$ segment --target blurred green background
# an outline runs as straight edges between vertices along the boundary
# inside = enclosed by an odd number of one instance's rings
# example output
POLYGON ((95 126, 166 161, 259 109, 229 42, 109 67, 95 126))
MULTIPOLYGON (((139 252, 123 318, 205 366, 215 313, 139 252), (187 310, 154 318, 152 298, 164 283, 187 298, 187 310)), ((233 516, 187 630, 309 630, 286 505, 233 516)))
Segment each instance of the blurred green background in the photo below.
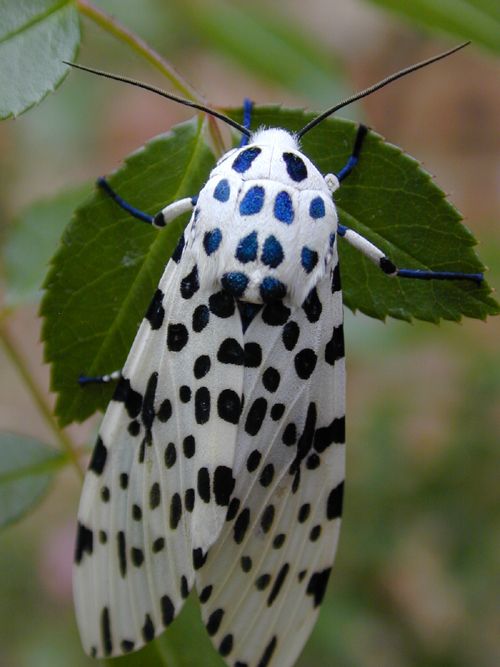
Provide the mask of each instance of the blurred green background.
MULTIPOLYGON (((348 478, 344 524, 337 560, 320 619, 299 663, 300 667, 495 667, 500 664, 498 589, 500 554, 498 479, 500 419, 500 319, 437 326, 389 321, 385 324, 347 313, 346 334, 348 377, 348 478)), ((237 106, 246 95, 260 103, 275 102, 321 110, 349 91, 358 90, 393 71, 453 45, 460 38, 431 30, 448 3, 436 1, 426 30, 382 9, 362 0, 277 0, 270 9, 263 0, 249 3, 214 0, 104 0, 98 3, 162 53, 212 104, 237 106)), ((385 89, 349 111, 424 163, 464 215, 467 224, 481 241, 480 256, 490 268, 489 283, 500 285, 500 237, 498 229, 499 115, 498 59, 479 42, 449 60, 385 89)), ((72 72, 57 93, 26 114, 0 125, 0 222, 2 235, 24 206, 113 170, 129 152, 188 115, 185 110, 133 89, 72 72)), ((0 533, 0 667, 64 667, 97 664, 82 655, 73 615, 70 576, 79 482, 71 469, 61 473, 43 503, 22 522, 0 533)), ((54 440, 7 357, 0 356, 0 429, 31 435, 50 443, 54 440)), ((79 62, 166 85, 141 59, 86 20, 79 62)), ((38 383, 48 393, 48 369, 43 366, 35 306, 26 306, 9 317, 8 329, 21 348, 38 383)), ((199 648, 193 608, 169 632, 179 646, 194 646, 193 656, 182 664, 212 665, 207 641, 199 648)), ((69 429, 78 444, 92 442, 99 419, 69 429)), ((456 3, 479 8, 484 2, 456 3)))

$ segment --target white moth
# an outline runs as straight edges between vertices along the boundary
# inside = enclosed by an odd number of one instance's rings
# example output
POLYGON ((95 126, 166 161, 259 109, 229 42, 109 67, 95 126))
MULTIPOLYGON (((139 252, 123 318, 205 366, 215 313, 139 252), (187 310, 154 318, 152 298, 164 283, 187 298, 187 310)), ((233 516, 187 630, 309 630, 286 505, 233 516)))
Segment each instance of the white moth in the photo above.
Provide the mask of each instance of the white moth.
MULTIPOLYGON (((252 134, 246 126, 238 126, 250 142, 222 156, 199 195, 170 204, 150 222, 161 227, 190 209, 192 217, 163 275, 131 349, 103 421, 85 481, 79 510, 74 589, 77 617, 84 649, 92 656, 117 656, 139 648, 170 625, 193 587, 197 589, 207 630, 216 648, 231 667, 289 667, 295 662, 315 623, 331 569, 339 536, 344 482, 345 380, 342 301, 337 252, 339 234, 392 276, 481 280, 480 274, 451 274, 398 270, 382 252, 361 236, 339 225, 332 194, 357 161, 367 128, 360 127, 351 159, 339 175, 323 175, 301 151, 298 138, 333 111, 329 109, 295 136, 283 129, 261 129, 252 134)), ((101 180, 103 188, 137 217, 147 217, 126 204, 101 180)), ((99 378, 108 382, 114 374, 99 378)))

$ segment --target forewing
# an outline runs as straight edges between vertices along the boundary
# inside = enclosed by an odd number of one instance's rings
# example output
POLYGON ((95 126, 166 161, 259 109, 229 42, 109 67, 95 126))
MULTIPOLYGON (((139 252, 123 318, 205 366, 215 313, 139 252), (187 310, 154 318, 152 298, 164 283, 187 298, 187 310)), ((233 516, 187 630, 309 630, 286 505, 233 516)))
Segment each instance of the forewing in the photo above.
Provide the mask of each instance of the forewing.
POLYGON ((244 362, 223 365, 216 354, 224 340, 230 339, 233 349, 242 349, 242 326, 233 298, 221 292, 213 293, 204 283, 203 267, 188 250, 181 254, 182 242, 168 265, 138 333, 123 370, 123 376, 107 409, 85 481, 80 504, 74 580, 75 605, 83 644, 87 652, 96 656, 114 656, 138 648, 161 632, 172 621, 192 586, 195 570, 203 564, 206 552, 221 530, 234 484, 232 473, 237 424, 240 416, 244 362))
POLYGON ((215 646, 232 666, 287 667, 294 663, 312 629, 326 587, 338 540, 344 479, 344 358, 341 295, 337 267, 312 291, 301 309, 292 312, 278 304, 265 306, 252 322, 245 335, 246 348, 254 346, 255 355, 245 367, 244 387, 245 403, 236 447, 235 470, 236 485, 223 532, 209 552, 207 562, 197 575, 196 583, 203 607, 203 617, 215 646))

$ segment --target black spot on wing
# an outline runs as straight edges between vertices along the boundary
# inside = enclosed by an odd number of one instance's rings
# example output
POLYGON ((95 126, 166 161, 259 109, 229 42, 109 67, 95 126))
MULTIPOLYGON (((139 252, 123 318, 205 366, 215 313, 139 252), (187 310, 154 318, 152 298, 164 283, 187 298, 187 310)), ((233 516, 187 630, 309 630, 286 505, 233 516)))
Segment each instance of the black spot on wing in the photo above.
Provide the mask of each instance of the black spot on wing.
POLYGON ((146 429, 150 429, 153 423, 155 415, 154 404, 158 378, 158 373, 154 371, 149 378, 145 392, 142 407, 142 420, 146 429))
POLYGON ((277 645, 277 638, 278 637, 274 636, 270 641, 266 647, 258 664, 257 667, 268 667, 269 664, 277 645))
POLYGON ((92 455, 89 465, 89 470, 91 470, 97 475, 101 475, 104 469, 107 457, 107 450, 101 438, 102 437, 98 437, 92 455))
POLYGON ((195 417, 197 424, 201 425, 207 423, 210 417, 211 405, 210 390, 204 386, 197 389, 195 395, 195 417))
POLYGON ((278 595, 289 571, 290 567, 289 563, 285 563, 281 568, 276 578, 271 591, 268 597, 267 601, 267 605, 271 606, 278 595))
POLYGON ((165 314, 164 308, 162 304, 164 295, 161 289, 157 289, 145 315, 145 317, 150 323, 152 329, 157 330, 162 326, 165 314))
POLYGON ((142 398, 141 394, 132 388, 129 380, 122 376, 119 380, 113 395, 113 400, 119 402, 123 402, 130 418, 133 419, 137 417, 140 413, 142 405, 142 398))
POLYGON ((155 634, 155 628, 152 620, 148 613, 145 616, 145 620, 144 624, 142 628, 142 636, 145 642, 149 642, 154 638, 155 634))
POLYGON ((246 342, 244 348, 244 361, 245 367, 250 368, 257 368, 261 364, 262 360, 262 348, 258 343, 254 342, 246 342))
POLYGON ((266 399, 262 397, 258 397, 252 404, 248 412, 245 424, 245 430, 249 435, 256 436, 262 425, 266 415, 268 404, 266 399))
POLYGON ((199 282, 198 269, 197 265, 195 264, 192 269, 191 272, 182 279, 180 288, 181 294, 184 299, 190 299, 198 290, 200 286, 199 282))
POLYGON ((213 586, 211 585, 206 585, 202 590, 199 595, 199 599, 201 604, 206 604, 210 598, 213 590, 213 586))
POLYGON ((328 497, 327 502, 326 514, 328 520, 333 520, 337 518, 341 517, 342 513, 343 506, 344 482, 341 482, 331 491, 328 497))
POLYGON ((244 508, 240 513, 237 518, 234 525, 234 539, 237 544, 241 544, 243 541, 250 522, 250 511, 248 508, 244 508))
POLYGON ((232 316, 235 311, 235 302, 233 296, 223 289, 209 297, 209 308, 211 313, 221 318, 226 318, 232 316))
POLYGON ((207 306, 203 304, 196 307, 193 313, 192 320, 192 326, 193 330, 197 333, 201 332, 207 325, 209 320, 210 312, 207 306))
POLYGON ((120 573, 123 578, 126 576, 127 570, 126 547, 125 533, 122 531, 117 532, 117 547, 119 567, 120 573))
POLYGON ((198 493, 200 497, 205 503, 209 503, 211 494, 210 485, 210 476, 208 468, 203 467, 198 470, 197 481, 197 487, 198 493))
POLYGON ((192 554, 193 566, 195 570, 201 569, 205 563, 207 558, 207 554, 204 554, 201 548, 194 548, 192 554))
POLYGON ((321 315, 322 310, 322 306, 318 296, 316 288, 312 288, 302 306, 305 313, 309 322, 314 323, 318 321, 321 315))
POLYGON ((334 418, 328 426, 322 427, 317 429, 314 438, 314 447, 316 451, 320 453, 329 447, 332 443, 341 444, 345 442, 345 417, 341 417, 337 418, 334 418))
POLYGON ((344 349, 344 345, 343 326, 339 325, 333 329, 332 336, 326 345, 325 350, 325 360, 329 365, 334 365, 336 361, 344 357, 345 352, 344 349))
POLYGON ((234 635, 230 634, 225 635, 220 644, 218 649, 221 656, 226 657, 231 653, 233 646, 233 636, 234 635))
POLYGON ((332 277, 331 288, 332 294, 337 292, 341 290, 341 287, 340 270, 338 262, 333 269, 332 272, 332 277))
POLYGON ((209 617, 206 626, 207 631, 210 636, 214 636, 217 632, 219 628, 223 618, 224 614, 224 610, 220 608, 212 612, 209 617))
POLYGON ((331 569, 332 568, 326 568, 328 569, 313 573, 309 580, 306 591, 307 594, 313 598, 313 603, 314 607, 318 607, 322 602, 326 589, 331 569))
POLYGON ((172 323, 168 325, 167 336, 167 346, 169 351, 176 352, 182 350, 187 343, 189 335, 186 326, 182 323, 172 323))
POLYGON ((315 368, 317 360, 317 356, 313 349, 309 348, 304 348, 295 355, 294 362, 296 372, 299 378, 306 380, 311 376, 315 368))
POLYGON ((162 623, 164 627, 168 627, 174 619, 175 615, 175 609, 171 599, 168 595, 164 595, 160 600, 162 619, 162 623))
POLYGON ((112 635, 111 630, 111 624, 109 610, 107 607, 104 607, 101 612, 100 626, 101 632, 101 639, 103 650, 104 655, 107 656, 111 655, 113 651, 112 635))
POLYGON ((243 365, 244 361, 244 350, 236 339, 232 338, 227 338, 222 341, 217 354, 217 358, 221 363, 228 364, 243 365))
POLYGON ((280 301, 275 301, 264 306, 262 313, 262 318, 265 323, 271 326, 278 326, 283 325, 287 322, 291 312, 289 308, 280 301))
POLYGON ((181 234, 177 245, 171 257, 174 262, 179 263, 180 259, 181 259, 185 243, 184 234, 181 234))
POLYGON ((161 491, 159 483, 155 481, 150 489, 149 499, 150 509, 153 510, 159 506, 161 501, 161 491))
POLYGON ((78 522, 77 535, 75 549, 75 561, 78 565, 82 560, 85 553, 90 556, 92 554, 94 542, 93 537, 93 531, 82 524, 83 523, 78 522))
POLYGON ((218 413, 221 419, 233 424, 237 424, 241 413, 241 400, 234 390, 229 389, 225 389, 220 392, 217 403, 218 413))
POLYGON ((213 478, 213 487, 215 498, 217 505, 224 506, 229 505, 230 499, 235 486, 235 480, 230 467, 220 465, 215 470, 213 478))

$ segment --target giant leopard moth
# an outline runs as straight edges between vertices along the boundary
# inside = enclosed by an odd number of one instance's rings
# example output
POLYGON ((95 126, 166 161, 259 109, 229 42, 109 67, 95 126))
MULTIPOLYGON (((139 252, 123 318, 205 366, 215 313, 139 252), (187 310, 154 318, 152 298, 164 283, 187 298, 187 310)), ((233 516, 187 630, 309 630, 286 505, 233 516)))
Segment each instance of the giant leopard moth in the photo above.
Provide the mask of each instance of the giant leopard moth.
MULTIPOLYGON (((121 373, 81 379, 81 383, 119 379, 114 395, 103 421, 84 485, 79 514, 74 585, 77 616, 84 648, 91 656, 116 656, 138 649, 170 625, 194 585, 198 593, 208 634, 229 666, 288 666, 294 663, 314 625, 333 561, 340 526, 344 478, 344 354, 341 293, 337 252, 338 236, 356 247, 390 276, 419 279, 463 279, 480 283, 483 275, 398 269, 379 249, 357 233, 338 224, 332 194, 358 161, 367 129, 360 125, 350 160, 338 174, 323 176, 300 150, 299 137, 353 98, 323 113, 294 136, 282 129, 249 130, 251 105, 246 104, 243 127, 222 116, 244 134, 242 144, 222 156, 199 194, 168 205, 154 219, 128 205, 101 178, 100 186, 133 216, 161 228, 183 212, 192 211, 192 217, 164 273, 121 373)), ((450 54, 453 50, 400 72, 360 94, 355 99, 401 75, 450 54)))

